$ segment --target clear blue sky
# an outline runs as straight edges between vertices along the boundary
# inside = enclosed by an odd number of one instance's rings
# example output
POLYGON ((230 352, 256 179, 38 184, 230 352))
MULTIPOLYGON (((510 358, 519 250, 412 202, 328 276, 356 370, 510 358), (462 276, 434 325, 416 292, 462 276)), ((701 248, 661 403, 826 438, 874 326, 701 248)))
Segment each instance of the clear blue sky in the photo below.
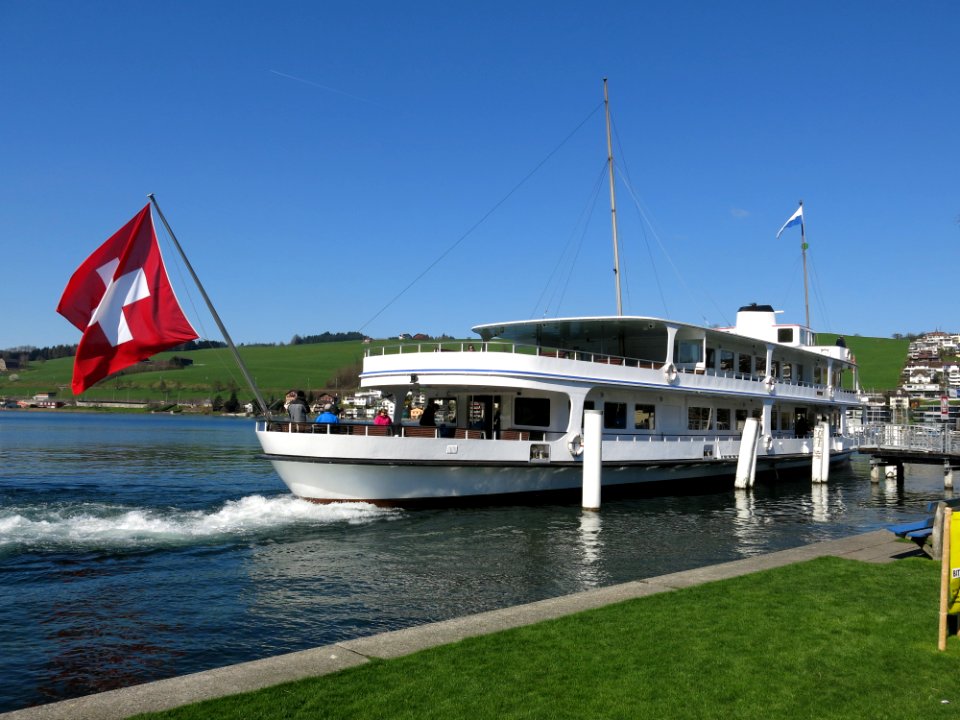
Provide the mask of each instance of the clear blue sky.
MULTIPOLYGON (((938 329, 960 331, 956 300, 960 259, 960 4, 952 0, 817 2, 412 2, 0 2, 0 235, 0 348, 77 342, 80 334, 54 310, 66 280, 88 254, 141 208, 153 191, 237 342, 287 342, 293 335, 361 329, 378 338, 409 331, 466 336, 474 324, 549 315, 614 314, 615 306, 602 112, 602 77, 609 76, 618 168, 630 181, 617 186, 626 313, 717 325, 733 322, 737 306, 756 301, 784 309, 783 322, 804 321, 799 227, 774 235, 804 200, 815 330, 874 336, 938 329), (381 309, 450 248, 445 257, 397 301, 381 309)), ((168 268, 189 317, 211 338, 218 334, 194 289, 188 294, 176 268, 168 268)), ((172 254, 157 223, 169 267, 172 254)))

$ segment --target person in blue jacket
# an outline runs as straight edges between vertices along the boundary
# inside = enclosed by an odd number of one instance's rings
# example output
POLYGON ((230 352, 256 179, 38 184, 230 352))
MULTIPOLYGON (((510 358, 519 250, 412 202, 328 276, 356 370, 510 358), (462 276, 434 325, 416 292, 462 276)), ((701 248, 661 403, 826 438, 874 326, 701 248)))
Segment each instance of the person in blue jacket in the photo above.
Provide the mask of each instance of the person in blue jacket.
POLYGON ((328 403, 323 406, 323 410, 317 417, 315 423, 339 423, 339 418, 333 411, 332 404, 328 403))

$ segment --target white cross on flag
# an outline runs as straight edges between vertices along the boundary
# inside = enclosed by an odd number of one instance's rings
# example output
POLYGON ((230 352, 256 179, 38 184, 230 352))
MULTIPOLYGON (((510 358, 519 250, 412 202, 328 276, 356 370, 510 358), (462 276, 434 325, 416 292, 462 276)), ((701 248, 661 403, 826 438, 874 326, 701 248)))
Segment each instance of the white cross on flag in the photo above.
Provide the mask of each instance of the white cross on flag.
POLYGON ((95 251, 72 275, 56 310, 83 332, 76 354, 72 387, 74 394, 79 394, 103 378, 154 354, 199 337, 182 312, 166 273, 153 225, 148 204, 136 216, 95 251))

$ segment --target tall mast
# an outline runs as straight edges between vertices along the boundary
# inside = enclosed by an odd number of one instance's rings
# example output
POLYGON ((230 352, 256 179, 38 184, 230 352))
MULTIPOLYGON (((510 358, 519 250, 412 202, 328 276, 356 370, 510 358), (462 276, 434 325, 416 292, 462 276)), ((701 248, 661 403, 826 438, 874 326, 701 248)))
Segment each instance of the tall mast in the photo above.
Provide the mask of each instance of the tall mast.
POLYGON ((612 227, 614 266, 616 293, 617 315, 622 316, 621 286, 620 281, 618 236, 615 197, 614 171, 612 150, 611 127, 607 83, 607 78, 603 78, 604 101, 606 122, 606 134, 607 144, 612 227))
MULTIPOLYGON (((809 298, 806 253, 808 246, 805 240, 804 219, 801 211, 800 219, 801 229, 801 241, 804 285, 805 305, 805 311, 806 327, 810 330, 809 298)), ((802 212, 802 199, 799 203, 802 212)))

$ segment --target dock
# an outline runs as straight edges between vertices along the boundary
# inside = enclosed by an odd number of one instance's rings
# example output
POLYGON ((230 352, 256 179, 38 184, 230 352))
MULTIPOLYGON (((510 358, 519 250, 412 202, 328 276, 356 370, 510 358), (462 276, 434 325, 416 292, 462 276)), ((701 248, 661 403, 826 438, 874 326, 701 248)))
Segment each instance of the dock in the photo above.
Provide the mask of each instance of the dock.
POLYGON ((898 482, 904 479, 903 465, 909 463, 942 465, 944 469, 944 487, 951 490, 954 486, 954 474, 960 467, 960 432, 943 425, 903 425, 885 424, 866 427, 859 448, 860 453, 872 455, 871 481, 878 482, 883 475, 891 476, 891 470, 898 482))

